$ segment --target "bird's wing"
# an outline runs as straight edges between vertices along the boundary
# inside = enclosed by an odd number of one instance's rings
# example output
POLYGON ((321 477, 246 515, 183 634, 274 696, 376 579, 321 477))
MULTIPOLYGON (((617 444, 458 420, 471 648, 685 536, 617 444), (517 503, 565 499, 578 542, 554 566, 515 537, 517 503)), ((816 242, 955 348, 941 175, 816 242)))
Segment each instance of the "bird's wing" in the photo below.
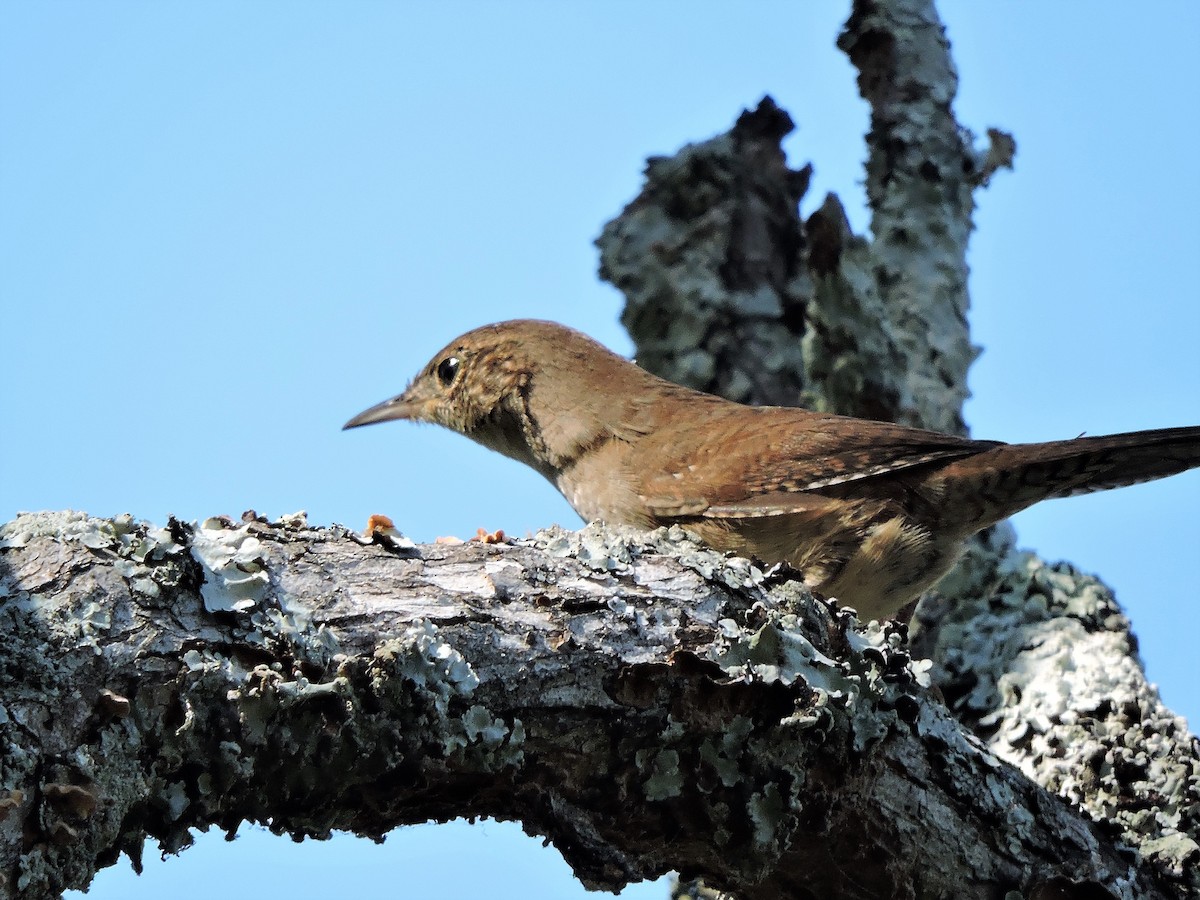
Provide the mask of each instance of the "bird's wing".
POLYGON ((640 474, 640 494, 648 510, 657 517, 753 518, 811 513, 824 514, 829 503, 828 492, 836 487, 843 496, 860 482, 865 490, 877 490, 878 481, 921 466, 963 458, 998 446, 997 442, 981 441, 891 424, 817 414, 801 410, 766 408, 751 416, 730 416, 727 421, 710 422, 703 442, 688 441, 663 429, 651 437, 659 452, 646 457, 667 460, 666 466, 640 474))

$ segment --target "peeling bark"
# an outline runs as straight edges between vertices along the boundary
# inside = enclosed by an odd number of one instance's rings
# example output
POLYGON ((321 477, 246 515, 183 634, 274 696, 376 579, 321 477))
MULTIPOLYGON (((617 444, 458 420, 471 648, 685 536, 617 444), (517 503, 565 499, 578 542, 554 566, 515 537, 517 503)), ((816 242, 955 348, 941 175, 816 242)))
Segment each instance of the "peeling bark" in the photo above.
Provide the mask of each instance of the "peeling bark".
POLYGON ((235 828, 246 819, 298 837, 324 837, 336 828, 375 838, 401 824, 462 816, 519 819, 530 832, 548 835, 587 886, 610 889, 674 869, 747 897, 993 897, 1055 883, 1096 883, 1120 897, 1170 896, 1102 830, 989 753, 922 688, 928 665, 911 660, 899 626, 861 628, 850 613, 814 600, 792 580, 704 548, 677 529, 646 534, 591 526, 580 533, 549 531, 515 545, 414 546, 365 542, 341 528, 312 529, 302 520, 149 524, 60 513, 23 516, 0 530, 0 609, 4 632, 0 850, 1 896, 52 896, 66 887, 82 887, 123 850, 136 859, 147 834, 171 851, 188 845, 190 828, 235 828))

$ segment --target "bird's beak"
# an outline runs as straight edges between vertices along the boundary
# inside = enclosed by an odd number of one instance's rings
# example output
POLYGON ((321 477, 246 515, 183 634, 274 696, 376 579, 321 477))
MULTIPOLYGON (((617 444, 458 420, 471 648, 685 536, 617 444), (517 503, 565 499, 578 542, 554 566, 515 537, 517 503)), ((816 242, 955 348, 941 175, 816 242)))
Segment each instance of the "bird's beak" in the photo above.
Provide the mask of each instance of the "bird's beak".
POLYGON ((352 418, 343 426, 343 430, 390 420, 417 419, 417 406, 404 393, 367 409, 352 418))

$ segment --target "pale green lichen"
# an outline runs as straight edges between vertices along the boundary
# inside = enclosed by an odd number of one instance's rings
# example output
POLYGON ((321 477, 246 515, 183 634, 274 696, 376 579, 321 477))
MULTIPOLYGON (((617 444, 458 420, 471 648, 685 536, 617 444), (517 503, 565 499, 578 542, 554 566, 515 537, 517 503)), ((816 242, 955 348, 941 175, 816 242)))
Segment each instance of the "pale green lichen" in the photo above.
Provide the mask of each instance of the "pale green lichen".
POLYGON ((659 750, 639 750, 635 755, 638 768, 643 771, 649 768, 649 774, 643 784, 645 795, 650 801, 661 801, 682 795, 684 780, 679 765, 680 761, 679 752, 670 748, 659 750))
MULTIPOLYGON (((633 571, 633 562, 648 555, 659 554, 670 555, 682 565, 700 575, 705 581, 718 583, 736 590, 758 589, 766 579, 764 572, 750 560, 713 550, 680 526, 664 527, 647 531, 627 526, 616 526, 593 522, 576 531, 569 531, 556 526, 538 532, 527 542, 552 556, 575 559, 594 571, 606 573, 625 573, 633 571)), ((701 598, 695 613, 702 617, 704 602, 701 598)))
POLYGON ((896 723, 895 701, 918 685, 928 685, 929 663, 909 658, 899 630, 873 624, 863 627, 846 611, 839 612, 836 619, 851 650, 844 660, 836 660, 818 650, 803 633, 804 624, 799 616, 771 608, 763 625, 751 633, 730 622, 722 622, 721 637, 709 650, 709 657, 732 678, 786 684, 802 683, 813 691, 813 699, 788 718, 787 723, 805 729, 829 726, 829 704, 846 711, 855 749, 860 751, 886 736, 896 723))
POLYGON ((443 731, 445 735, 444 748, 447 753, 462 752, 474 758, 482 757, 486 761, 481 764, 492 770, 519 765, 524 761, 523 744, 527 736, 521 719, 514 719, 511 728, 500 716, 495 716, 486 707, 476 704, 467 709, 458 719, 448 721, 443 731))
POLYGON ((799 680, 816 690, 841 697, 856 692, 858 684, 844 672, 844 666, 817 650, 798 629, 799 622, 793 614, 776 615, 754 632, 746 632, 735 624, 727 622, 722 631, 722 640, 713 645, 710 656, 730 677, 739 679, 752 678, 764 681, 778 681, 788 686, 799 680))
MULTIPOLYGON (((329 704, 354 703, 362 669, 341 656, 335 632, 315 622, 305 597, 270 583, 266 570, 277 545, 255 535, 265 524, 259 519, 237 528, 223 518, 158 530, 125 516, 111 522, 77 513, 29 514, 0 526, 0 551, 52 540, 100 552, 136 597, 160 598, 202 573, 204 607, 209 611, 250 611, 226 622, 234 640, 262 647, 276 658, 276 662, 249 667, 245 657, 225 655, 208 642, 214 631, 193 606, 186 623, 199 622, 195 645, 168 657, 149 656, 140 663, 151 677, 138 694, 138 714, 99 722, 97 740, 56 757, 70 778, 102 778, 132 793, 130 797, 107 796, 104 811, 153 795, 163 821, 175 824, 159 838, 168 853, 189 843, 187 821, 206 814, 194 805, 218 804, 230 785, 250 778, 263 761, 252 748, 278 745, 303 755, 323 734, 309 726, 335 712, 329 704), (144 779, 116 782, 104 770, 140 751, 140 717, 165 703, 180 714, 164 737, 170 762, 202 750, 209 764, 203 773, 151 786, 144 779), (209 746, 214 703, 231 702, 239 720, 235 740, 224 741, 216 752, 209 746)), ((72 609, 63 608, 61 598, 22 590, 12 576, 0 576, 0 625, 10 636, 47 628, 99 651, 117 629, 129 629, 129 604, 97 602, 95 593, 84 593, 72 609)), ((468 695, 479 683, 469 664, 427 623, 421 622, 397 639, 393 692, 405 704, 415 685, 437 700, 444 715, 450 700, 468 695)), ((447 722, 444 732, 460 734, 472 753, 484 753, 502 763, 520 763, 525 728, 477 705, 447 722)), ((60 678, 45 685, 47 703, 72 686, 71 672, 90 661, 76 652, 58 663, 15 657, 11 662, 30 671, 56 665, 60 678)), ((40 758, 11 743, 0 766, 0 783, 27 783, 40 758)), ((48 874, 46 853, 25 854, 12 875, 33 891, 71 873, 48 874)), ((8 705, 8 697, 0 708, 0 725, 22 727, 24 718, 44 715, 42 706, 8 705)), ((42 645, 20 643, 11 653, 43 654, 42 645)), ((62 836, 70 823, 53 822, 54 834, 62 836)), ((304 527, 303 516, 296 516, 285 527, 304 527)), ((376 660, 389 658, 386 646, 376 660)), ((29 722, 32 731, 43 723, 29 722)))
POLYGON ((259 539, 252 534, 247 526, 231 528, 221 519, 211 518, 201 523, 192 536, 191 547, 192 555, 203 568, 205 577, 200 592, 206 609, 210 612, 230 612, 250 609, 260 602, 266 594, 269 580, 263 558, 264 551, 259 539))
POLYGON ((306 649, 318 660, 330 660, 341 652, 341 644, 333 630, 322 622, 314 627, 310 609, 306 606, 289 603, 287 595, 281 593, 276 597, 281 607, 257 610, 250 616, 250 623, 256 631, 249 632, 246 637, 249 643, 266 644, 269 636, 272 640, 282 637, 293 647, 306 649))
POLYGON ((107 549, 120 542, 121 536, 128 533, 136 524, 132 516, 124 514, 113 519, 93 518, 83 511, 62 511, 20 512, 14 520, 0 525, 0 549, 22 547, 38 537, 50 537, 57 540, 78 542, 92 549, 107 549))
POLYGON ((743 752, 748 738, 753 729, 753 722, 749 717, 738 716, 725 723, 724 730, 718 735, 704 741, 700 748, 701 759, 714 770, 724 787, 733 787, 741 782, 743 778, 738 760, 743 752))
POLYGON ((472 705, 463 715, 461 719, 465 734, 468 740, 472 742, 478 741, 486 745, 496 746, 502 743, 509 733, 509 728, 503 720, 497 717, 493 717, 487 708, 479 705, 472 705))
POLYGON ((434 695, 438 709, 444 714, 452 697, 469 695, 479 686, 479 679, 466 659, 448 643, 440 638, 437 625, 421 618, 412 624, 398 637, 381 642, 374 652, 374 659, 384 665, 392 675, 398 675, 434 695))
POLYGON ((159 794, 159 798, 166 808, 168 822, 178 821, 183 815, 190 803, 188 798, 186 785, 181 782, 174 782, 164 787, 159 794))
POLYGON ((594 523, 576 531, 569 531, 556 527, 542 531, 533 537, 533 541, 541 545, 549 556, 564 558, 569 557, 594 570, 608 572, 627 569, 638 554, 639 534, 635 531, 609 528, 594 523))
POLYGON ((479 685, 479 678, 463 655, 441 636, 436 625, 426 620, 417 620, 397 637, 383 642, 375 650, 374 657, 378 670, 371 681, 376 691, 407 692, 414 687, 432 702, 431 713, 445 721, 437 730, 443 735, 443 748, 446 753, 464 753, 474 757, 484 757, 491 768, 519 765, 524 759, 523 744, 527 736, 520 718, 510 724, 481 704, 473 704, 460 714, 452 714, 452 700, 470 697, 479 685))
POLYGON ((773 843, 777 839, 779 826, 792 815, 792 810, 776 784, 766 784, 762 791, 753 793, 746 807, 754 828, 754 838, 757 843, 765 846, 773 843))
POLYGON ((324 681, 313 681, 301 674, 291 679, 285 676, 279 663, 269 665, 261 664, 239 675, 230 670, 229 674, 237 678, 237 685, 226 692, 227 699, 238 703, 239 716, 247 744, 261 744, 267 741, 281 711, 308 703, 333 700, 349 707, 353 702, 353 692, 349 679, 339 675, 324 681))

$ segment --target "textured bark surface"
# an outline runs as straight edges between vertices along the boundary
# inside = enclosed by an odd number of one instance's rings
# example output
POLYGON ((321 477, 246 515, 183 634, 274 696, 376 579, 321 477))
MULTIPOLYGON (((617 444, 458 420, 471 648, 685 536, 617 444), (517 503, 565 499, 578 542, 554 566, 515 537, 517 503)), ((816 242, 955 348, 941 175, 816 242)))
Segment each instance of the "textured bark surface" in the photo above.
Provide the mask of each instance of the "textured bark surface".
POLYGON ((122 850, 137 858, 146 834, 173 850, 189 843, 189 827, 235 829, 242 820, 266 822, 277 832, 321 838, 337 828, 374 838, 401 824, 470 815, 520 819, 531 832, 548 835, 587 885, 611 889, 674 869, 750 897, 993 897, 1055 884, 1096 883, 1123 897, 1170 896, 1099 828, 988 752, 922 688, 928 664, 910 660, 899 627, 860 629, 851 615, 813 600, 790 580, 698 546, 677 530, 641 534, 590 527, 579 533, 550 531, 517 545, 412 546, 400 541, 366 542, 341 528, 311 529, 302 519, 153 525, 59 513, 24 516, 0 529, 0 614, 4 631, 0 854, 0 896, 52 896, 66 886, 80 887, 122 850))

